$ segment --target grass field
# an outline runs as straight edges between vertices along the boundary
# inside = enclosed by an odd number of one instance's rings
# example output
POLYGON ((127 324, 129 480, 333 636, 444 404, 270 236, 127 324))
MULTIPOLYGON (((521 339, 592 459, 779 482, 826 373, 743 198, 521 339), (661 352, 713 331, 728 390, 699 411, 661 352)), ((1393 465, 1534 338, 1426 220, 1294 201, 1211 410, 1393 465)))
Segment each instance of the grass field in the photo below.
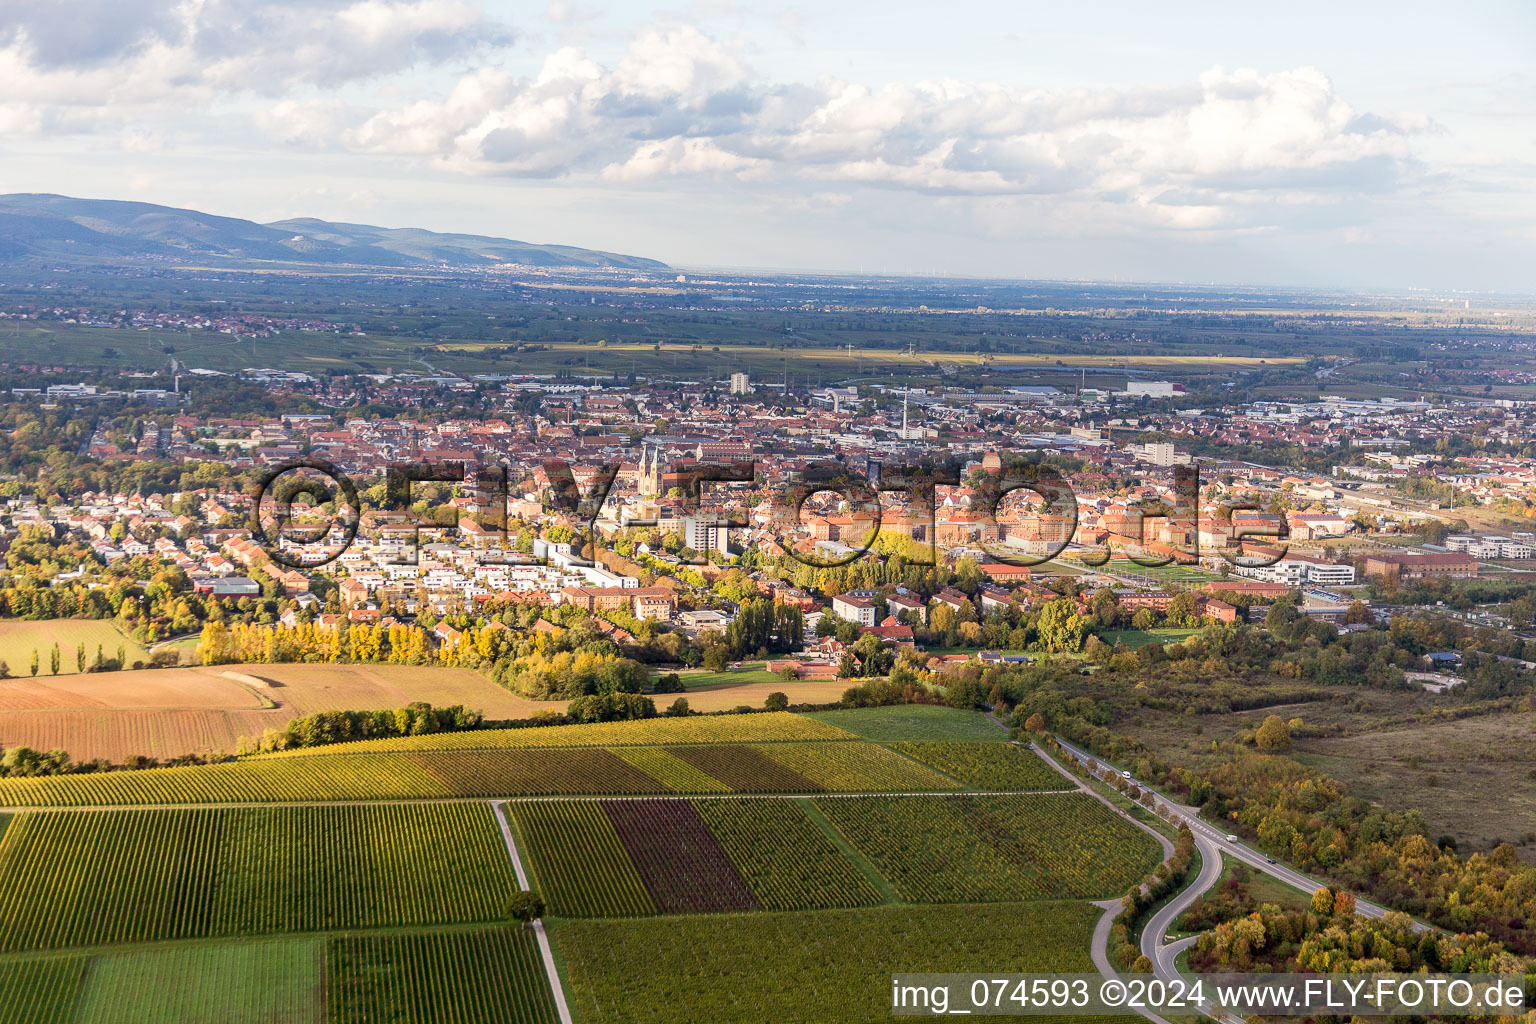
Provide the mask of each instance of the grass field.
POLYGON ((1488 850, 1500 841, 1511 842, 1525 858, 1536 857, 1536 751, 1530 744, 1531 721, 1529 712, 1514 712, 1376 731, 1363 731, 1357 735, 1299 740, 1292 756, 1345 783, 1352 795, 1402 808, 1420 809, 1438 834, 1451 834, 1463 850, 1488 850))
POLYGON ((1192 629, 1183 629, 1168 628, 1164 629, 1140 630, 1133 629, 1108 631, 1101 635, 1101 639, 1112 646, 1122 644, 1133 649, 1141 647, 1154 642, 1167 645, 1181 642, 1199 631, 1192 629))
POLYGON ((988 719, 983 713, 934 705, 900 705, 888 707, 860 709, 840 709, 807 713, 806 717, 831 725, 875 742, 886 743, 905 741, 999 741, 1008 739, 1007 731, 988 719))
POLYGON ((735 685, 692 688, 682 695, 659 694, 654 697, 659 709, 663 710, 678 696, 686 697, 691 710, 697 712, 727 711, 743 705, 754 708, 761 708, 770 693, 783 692, 792 704, 826 704, 838 702, 850 684, 840 680, 807 680, 785 681, 769 673, 752 673, 752 675, 767 675, 770 681, 751 682, 735 685))
POLYGON ((115 658, 118 646, 124 647, 128 664, 148 657, 146 650, 117 629, 111 621, 82 619, 26 620, 0 620, 0 660, 5 661, 14 677, 28 676, 32 653, 36 651, 39 658, 39 678, 50 676, 51 647, 56 643, 60 649, 60 675, 76 674, 78 670, 77 653, 78 645, 85 644, 87 667, 95 658, 98 645, 107 659, 115 658))
POLYGON ((468 1024, 552 1024, 557 1018, 532 933, 511 927, 463 927, 386 933, 347 933, 286 938, 163 943, 84 952, 0 955, 0 1020, 8 1024, 309 1024, 468 1024))
POLYGON ((491 812, 484 804, 210 810, 160 810, 16 814, 0 841, 0 951, 14 951, 217 936, 278 934, 331 929, 498 920, 516 881, 491 812))
POLYGON ((1177 583, 1189 587, 1194 587, 1219 578, 1213 574, 1194 567, 1175 564, 1151 567, 1141 565, 1129 559, 1112 559, 1101 568, 1106 572, 1118 575, 1141 576, 1157 581, 1177 583))
POLYGON ((1088 943, 1098 911, 1084 903, 1039 903, 1022 912, 1017 903, 961 907, 882 907, 829 911, 700 916, 619 922, 561 922, 552 926, 553 941, 566 962, 574 1008, 586 1024, 690 1024, 707 1021, 772 1021, 776 1024, 817 1024, 890 1020, 892 972, 1030 971, 1092 972, 1088 943))
POLYGON ((322 1005, 324 944, 320 937, 292 939, 204 943, 160 949, 147 948, 90 956, 73 1020, 79 1024, 107 1024, 127 1020, 148 1024, 177 1024, 201 1020, 227 1021, 231 1024, 263 1024, 270 1021, 318 1024, 325 1019, 322 1005))
POLYGON ((777 674, 766 670, 761 662, 745 664, 740 670, 729 670, 714 672, 704 670, 694 671, 685 671, 677 673, 681 682, 687 689, 692 690, 702 687, 727 686, 757 683, 784 682, 777 674))

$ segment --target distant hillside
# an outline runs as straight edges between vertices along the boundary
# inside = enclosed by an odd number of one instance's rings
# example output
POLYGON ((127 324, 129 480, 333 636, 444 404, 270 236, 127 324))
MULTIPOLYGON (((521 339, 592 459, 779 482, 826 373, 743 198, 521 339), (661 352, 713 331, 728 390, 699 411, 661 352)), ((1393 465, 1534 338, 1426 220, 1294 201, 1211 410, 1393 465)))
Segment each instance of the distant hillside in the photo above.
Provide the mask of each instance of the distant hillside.
POLYGON ((502 238, 336 223, 313 219, 294 219, 268 224, 137 202, 79 199, 47 194, 0 194, 0 263, 33 262, 112 263, 142 260, 183 262, 208 260, 315 265, 346 265, 397 268, 451 267, 468 268, 514 263, 547 267, 613 267, 633 269, 666 269, 660 261, 567 246, 530 243, 502 238))

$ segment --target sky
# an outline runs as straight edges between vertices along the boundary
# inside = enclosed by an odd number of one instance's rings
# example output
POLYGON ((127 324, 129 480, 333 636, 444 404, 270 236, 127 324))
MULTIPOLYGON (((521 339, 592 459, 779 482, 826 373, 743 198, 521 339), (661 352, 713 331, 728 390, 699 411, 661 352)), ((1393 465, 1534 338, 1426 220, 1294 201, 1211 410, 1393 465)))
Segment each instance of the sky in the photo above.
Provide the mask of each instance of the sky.
POLYGON ((1536 290, 1536 5, 1484 3, 1097 4, 708 1, 667 5, 426 0, 0 0, 0 190, 139 200, 264 221, 300 216, 557 242, 653 257, 677 266, 1474 292, 1536 290))

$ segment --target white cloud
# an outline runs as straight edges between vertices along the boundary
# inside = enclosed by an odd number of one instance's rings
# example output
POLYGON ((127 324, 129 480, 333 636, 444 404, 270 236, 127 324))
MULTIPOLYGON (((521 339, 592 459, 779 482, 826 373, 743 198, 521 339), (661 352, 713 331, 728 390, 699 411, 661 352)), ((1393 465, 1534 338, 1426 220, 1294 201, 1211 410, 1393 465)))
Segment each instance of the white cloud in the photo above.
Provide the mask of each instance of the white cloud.
MULTIPOLYGON (((618 56, 598 56, 574 45, 551 49, 536 72, 521 75, 496 62, 511 39, 510 29, 472 0, 86 0, 69 6, 0 0, 0 137, 104 131, 136 148, 196 134, 185 124, 197 116, 202 131, 245 132, 289 150, 348 150, 460 175, 558 179, 661 189, 688 178, 792 196, 873 191, 1007 203, 1031 217, 1095 223, 1114 219, 1150 230, 1252 232, 1283 222, 1324 224, 1358 218, 1362 199, 1405 195, 1433 176, 1414 154, 1418 137, 1437 128, 1424 116, 1358 110, 1314 67, 1265 72, 1216 67, 1171 88, 1029 89, 971 80, 860 82, 827 75, 813 81, 776 81, 753 72, 745 41, 715 38, 689 25, 642 28, 618 56), (409 68, 482 58, 446 85, 404 74, 409 68), (335 87, 364 79, 379 79, 368 103, 335 87)), ((579 9, 557 0, 548 16, 574 19, 579 9)))
POLYGON ((520 77, 495 68, 467 73, 447 95, 378 111, 347 137, 351 145, 367 151, 428 158, 439 167, 469 174, 581 179, 637 183, 691 176, 808 188, 851 185, 957 196, 1055 197, 1059 202, 1120 208, 1146 226, 1186 230, 1253 230, 1301 205, 1393 193, 1422 173, 1412 151, 1413 137, 1434 127, 1422 115, 1390 116, 1356 110, 1320 71, 1307 67, 1269 73, 1214 67, 1184 87, 1119 90, 1030 90, 956 80, 872 85, 826 77, 812 83, 770 82, 753 75, 734 46, 689 28, 647 30, 633 39, 625 56, 606 65, 572 46, 550 53, 536 76, 520 77))
POLYGON ((6 122, 12 128, 90 128, 124 108, 203 103, 233 92, 283 96, 301 86, 333 87, 342 83, 397 73, 419 64, 434 64, 510 43, 510 29, 467 0, 279 0, 255 3, 238 0, 90 0, 61 4, 0 0, 0 81, 4 81, 8 105, 25 107, 27 116, 6 122))

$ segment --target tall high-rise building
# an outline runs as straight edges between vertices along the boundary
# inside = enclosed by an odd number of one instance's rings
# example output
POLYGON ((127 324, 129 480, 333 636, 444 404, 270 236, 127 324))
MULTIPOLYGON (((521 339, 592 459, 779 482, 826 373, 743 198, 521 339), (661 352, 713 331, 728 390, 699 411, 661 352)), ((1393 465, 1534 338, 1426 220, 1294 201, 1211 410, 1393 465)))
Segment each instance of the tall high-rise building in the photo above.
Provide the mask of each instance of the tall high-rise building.
POLYGON ((733 395, 745 395, 751 393, 752 390, 747 373, 741 372, 736 372, 731 374, 730 381, 730 393, 733 395))
POLYGON ((711 550, 716 550, 723 554, 729 555, 728 533, 729 523, 726 517, 717 515, 682 517, 684 544, 696 552, 701 553, 711 550))

